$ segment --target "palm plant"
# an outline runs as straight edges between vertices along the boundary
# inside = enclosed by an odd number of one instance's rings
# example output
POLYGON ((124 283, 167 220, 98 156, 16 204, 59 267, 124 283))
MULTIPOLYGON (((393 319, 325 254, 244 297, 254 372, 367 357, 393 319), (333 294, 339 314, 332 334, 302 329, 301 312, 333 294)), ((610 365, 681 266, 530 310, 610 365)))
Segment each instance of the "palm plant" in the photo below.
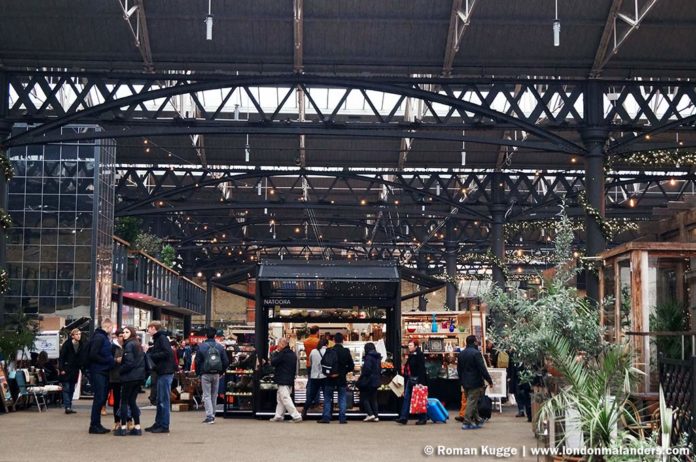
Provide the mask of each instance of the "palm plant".
MULTIPOLYGON (((540 411, 539 426, 544 421, 562 418, 568 409, 573 409, 577 414, 585 446, 593 448, 609 447, 614 443, 617 436, 617 428, 622 416, 626 415, 626 403, 633 384, 641 371, 631 366, 632 358, 629 349, 623 345, 610 345, 596 357, 579 358, 569 341, 561 335, 551 334, 545 346, 548 354, 557 370, 562 374, 567 384, 554 396, 544 403, 540 411)), ((561 442, 565 441, 565 434, 561 442)))

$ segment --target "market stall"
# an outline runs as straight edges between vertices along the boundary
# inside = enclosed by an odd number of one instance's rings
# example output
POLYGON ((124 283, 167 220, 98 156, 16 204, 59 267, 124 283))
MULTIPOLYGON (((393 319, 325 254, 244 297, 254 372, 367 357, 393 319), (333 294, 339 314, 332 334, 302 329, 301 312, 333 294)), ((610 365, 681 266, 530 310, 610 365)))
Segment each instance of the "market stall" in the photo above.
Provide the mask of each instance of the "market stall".
MULTIPOLYGON (((358 378, 365 343, 370 340, 383 349, 383 385, 377 393, 384 415, 396 415, 398 404, 396 397, 386 386, 400 366, 400 276, 395 264, 387 262, 323 262, 265 262, 260 265, 257 280, 256 348, 259 358, 268 358, 269 346, 281 337, 288 337, 298 355, 298 376, 295 386, 295 402, 302 405, 307 378, 302 341, 310 326, 318 325, 322 334, 344 333, 347 340, 344 345, 353 355, 357 370, 348 377, 349 383, 348 416, 365 415, 358 409, 359 393, 354 385, 358 378)), ((276 403, 276 391, 270 370, 259 370, 254 381, 255 412, 257 416, 272 416, 276 403)), ((318 411, 309 415, 319 415, 318 411)))

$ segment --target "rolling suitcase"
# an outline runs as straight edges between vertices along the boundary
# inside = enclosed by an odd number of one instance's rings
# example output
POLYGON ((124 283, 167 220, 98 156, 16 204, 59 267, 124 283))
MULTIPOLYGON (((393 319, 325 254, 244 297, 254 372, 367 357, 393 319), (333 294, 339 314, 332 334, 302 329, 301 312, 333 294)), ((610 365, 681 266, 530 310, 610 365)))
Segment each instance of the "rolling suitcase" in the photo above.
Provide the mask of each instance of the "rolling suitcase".
POLYGON ((427 415, 429 419, 436 423, 441 422, 445 423, 449 416, 447 411, 439 400, 435 398, 428 398, 427 403, 427 415))

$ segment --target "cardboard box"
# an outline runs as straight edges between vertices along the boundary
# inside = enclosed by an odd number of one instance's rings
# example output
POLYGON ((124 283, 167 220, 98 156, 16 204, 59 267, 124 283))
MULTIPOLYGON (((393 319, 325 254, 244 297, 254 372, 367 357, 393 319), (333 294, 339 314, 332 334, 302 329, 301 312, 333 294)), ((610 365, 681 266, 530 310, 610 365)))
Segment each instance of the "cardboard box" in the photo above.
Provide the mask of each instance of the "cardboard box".
POLYGON ((179 412, 188 411, 190 406, 186 403, 175 403, 177 404, 172 404, 171 407, 172 412, 179 412))

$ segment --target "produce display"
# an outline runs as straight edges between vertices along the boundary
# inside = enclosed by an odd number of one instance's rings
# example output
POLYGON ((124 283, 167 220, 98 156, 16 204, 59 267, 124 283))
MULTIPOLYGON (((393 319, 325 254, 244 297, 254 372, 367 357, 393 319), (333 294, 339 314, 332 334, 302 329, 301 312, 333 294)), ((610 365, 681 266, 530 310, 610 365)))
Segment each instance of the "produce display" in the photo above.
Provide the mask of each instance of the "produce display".
MULTIPOLYGON (((288 320, 306 318, 313 318, 318 320, 325 319, 338 319, 350 321, 353 320, 360 320, 369 318, 367 311, 343 309, 308 310, 304 309, 302 310, 282 310, 276 314, 275 318, 284 318, 288 320)), ((376 319, 386 319, 386 310, 377 310, 374 314, 376 319)))

